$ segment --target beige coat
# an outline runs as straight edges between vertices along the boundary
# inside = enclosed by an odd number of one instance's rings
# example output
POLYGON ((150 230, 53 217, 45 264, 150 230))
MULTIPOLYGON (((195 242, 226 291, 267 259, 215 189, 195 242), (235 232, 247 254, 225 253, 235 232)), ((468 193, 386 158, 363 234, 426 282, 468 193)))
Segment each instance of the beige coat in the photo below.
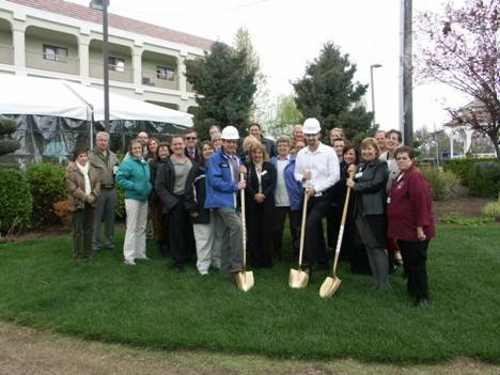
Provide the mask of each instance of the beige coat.
POLYGON ((89 169, 89 175, 91 186, 91 193, 87 198, 85 192, 85 180, 84 176, 80 171, 74 162, 70 162, 66 169, 65 180, 66 189, 69 195, 70 209, 74 211, 85 208, 85 202, 89 203, 91 206, 95 206, 96 200, 100 192, 101 184, 97 171, 90 164, 89 169))

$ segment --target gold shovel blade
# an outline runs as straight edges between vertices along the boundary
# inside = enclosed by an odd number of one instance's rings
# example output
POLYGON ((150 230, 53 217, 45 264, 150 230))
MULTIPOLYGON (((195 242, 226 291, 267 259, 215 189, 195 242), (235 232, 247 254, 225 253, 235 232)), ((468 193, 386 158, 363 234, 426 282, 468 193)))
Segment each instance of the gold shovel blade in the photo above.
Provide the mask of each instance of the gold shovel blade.
POLYGON ((332 297, 340 286, 342 281, 337 277, 327 277, 322 284, 319 291, 319 295, 321 298, 325 298, 332 297))
POLYGON ((308 284, 309 278, 309 274, 306 272, 302 270, 290 269, 289 278, 289 287, 295 289, 297 289, 306 288, 308 284))
POLYGON ((244 292, 246 292, 250 290, 254 285, 254 276, 252 271, 240 271, 242 272, 238 272, 235 276, 235 281, 238 288, 244 292))

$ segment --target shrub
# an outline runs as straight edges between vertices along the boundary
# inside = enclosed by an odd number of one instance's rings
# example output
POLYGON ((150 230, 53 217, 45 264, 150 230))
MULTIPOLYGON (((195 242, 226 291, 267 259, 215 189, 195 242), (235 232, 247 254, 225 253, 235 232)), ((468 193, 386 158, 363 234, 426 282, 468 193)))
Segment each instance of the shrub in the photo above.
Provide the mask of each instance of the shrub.
POLYGON ((27 175, 31 185, 31 189, 33 200, 33 221, 34 225, 48 225, 58 223, 59 221, 58 217, 55 215, 53 207, 56 202, 64 199, 66 195, 64 176, 65 172, 63 167, 49 163, 40 163, 31 166, 27 171, 27 175))
POLYGON ((500 189, 500 163, 495 161, 491 161, 489 162, 479 162, 473 165, 469 173, 469 190, 471 195, 482 197, 497 197, 500 189))
POLYGON ((483 216, 487 217, 496 218, 500 218, 500 201, 494 201, 496 202, 491 202, 487 204, 482 208, 481 212, 483 216))
POLYGON ((436 168, 422 168, 422 172, 427 180, 432 186, 432 192, 433 200, 438 201, 450 199, 452 196, 459 183, 459 179, 453 172, 449 171, 441 171, 436 168))
POLYGON ((19 170, 8 168, 0 168, 0 233, 4 234, 8 232, 22 230, 30 227, 32 214, 32 199, 30 187, 28 180, 24 174, 19 170))
POLYGON ((121 186, 117 184, 116 193, 117 191, 117 199, 115 207, 115 214, 117 218, 121 220, 125 219, 126 214, 125 209, 125 193, 121 186))
POLYGON ((467 158, 462 159, 451 159, 447 161, 444 165, 444 171, 450 171, 454 173, 458 176, 460 180, 463 185, 469 187, 471 177, 470 173, 474 166, 478 163, 495 161, 497 159, 487 159, 467 158))

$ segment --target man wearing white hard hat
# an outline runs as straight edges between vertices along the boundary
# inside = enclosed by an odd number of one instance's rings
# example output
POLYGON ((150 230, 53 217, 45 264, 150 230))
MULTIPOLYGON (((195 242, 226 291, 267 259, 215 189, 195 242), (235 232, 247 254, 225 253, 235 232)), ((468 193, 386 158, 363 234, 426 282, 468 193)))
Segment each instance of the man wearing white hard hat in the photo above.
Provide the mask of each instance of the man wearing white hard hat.
POLYGON ((212 209, 214 214, 214 221, 215 231, 219 233, 221 238, 221 244, 220 253, 222 270, 231 273, 235 273, 242 270, 242 234, 241 219, 238 210, 238 191, 245 188, 245 181, 239 181, 240 172, 246 174, 246 169, 242 164, 236 153, 238 145, 239 135, 238 130, 233 126, 227 126, 223 129, 221 137, 223 143, 220 150, 216 152, 209 158, 206 175, 206 195, 205 208, 212 209))
POLYGON ((299 151, 296 159, 295 178, 303 183, 306 193, 309 197, 307 222, 306 224, 305 243, 303 261, 304 268, 308 268, 310 272, 315 262, 320 268, 324 268, 328 267, 328 259, 323 232, 322 219, 327 215, 330 208, 330 198, 329 194, 333 185, 340 179, 339 161, 334 150, 320 141, 321 133, 321 127, 319 121, 315 118, 309 118, 304 121, 303 131, 307 146, 299 151))

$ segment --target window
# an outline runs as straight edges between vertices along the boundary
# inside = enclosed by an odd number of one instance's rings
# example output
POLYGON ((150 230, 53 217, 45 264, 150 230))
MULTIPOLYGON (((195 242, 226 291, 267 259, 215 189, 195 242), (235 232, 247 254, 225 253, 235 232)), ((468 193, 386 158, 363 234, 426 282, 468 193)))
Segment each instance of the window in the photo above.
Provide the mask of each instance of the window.
POLYGON ((115 57, 110 56, 108 59, 108 66, 109 70, 115 71, 118 72, 125 72, 125 60, 121 58, 115 57))
POLYGON ((175 80, 175 70, 169 67, 165 66, 157 66, 157 78, 160 79, 164 80, 168 80, 172 81, 175 80))
POLYGON ((45 60, 55 61, 62 62, 66 62, 68 55, 68 49, 66 48, 49 45, 43 45, 43 56, 45 60))

